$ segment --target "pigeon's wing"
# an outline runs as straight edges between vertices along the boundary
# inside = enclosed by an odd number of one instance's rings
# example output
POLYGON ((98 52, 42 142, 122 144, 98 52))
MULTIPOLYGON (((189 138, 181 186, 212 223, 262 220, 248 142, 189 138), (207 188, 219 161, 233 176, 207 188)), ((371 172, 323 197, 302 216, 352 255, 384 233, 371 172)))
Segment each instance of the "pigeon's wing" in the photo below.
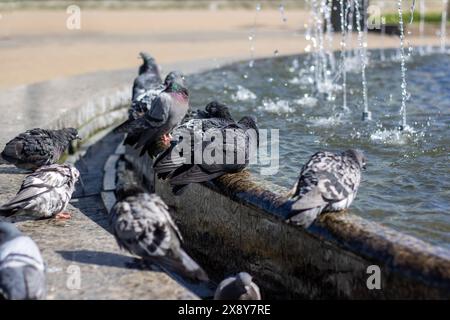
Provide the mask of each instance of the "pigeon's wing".
POLYGON ((159 155, 154 162, 153 167, 159 178, 163 179, 167 178, 168 174, 169 174, 178 168, 186 162, 186 158, 182 157, 176 148, 178 142, 172 142, 171 146, 159 155))
POLYGON ((21 203, 29 200, 45 193, 52 191, 53 189, 62 187, 67 184, 71 177, 71 176, 58 169, 57 167, 50 166, 47 168, 43 168, 27 176, 23 182, 19 191, 15 197, 1 208, 5 210, 16 206, 21 203))
POLYGON ((299 179, 294 197, 300 197, 292 207, 295 210, 303 210, 326 205, 333 202, 339 202, 349 196, 351 189, 344 183, 346 171, 341 158, 337 155, 323 152, 319 152, 312 156, 308 162, 303 168, 299 179))
POLYGON ((157 97, 153 100, 149 112, 146 113, 146 117, 151 125, 155 127, 159 127, 166 123, 170 113, 170 107, 172 102, 171 98, 168 94, 162 93, 157 97))
POLYGON ((194 164, 183 164, 173 172, 170 176, 170 185, 185 185, 191 183, 199 183, 209 181, 218 177, 226 173, 224 170, 218 169, 215 171, 207 171, 198 165, 194 164))
POLYGON ((39 129, 33 129, 23 133, 22 133, 6 144, 2 154, 5 159, 13 162, 17 161, 21 162, 34 163, 38 165, 43 165, 48 164, 52 161, 54 157, 59 157, 59 155, 64 148, 55 149, 55 143, 49 135, 47 130, 39 129))
POLYGON ((158 264, 164 268, 175 271, 196 280, 206 280, 207 276, 201 268, 181 249, 180 244, 181 236, 176 226, 170 217, 166 206, 159 197, 146 194, 142 194, 136 197, 129 197, 115 206, 114 210, 119 213, 113 228, 117 240, 120 246, 126 248, 131 252, 158 264))

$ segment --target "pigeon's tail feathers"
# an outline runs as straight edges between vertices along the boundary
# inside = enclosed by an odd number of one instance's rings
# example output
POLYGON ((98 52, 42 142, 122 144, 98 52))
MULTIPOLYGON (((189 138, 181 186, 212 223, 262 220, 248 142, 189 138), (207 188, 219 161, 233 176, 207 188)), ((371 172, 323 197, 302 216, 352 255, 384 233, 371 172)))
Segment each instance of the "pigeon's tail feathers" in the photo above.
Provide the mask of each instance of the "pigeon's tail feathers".
POLYGON ((19 202, 15 202, 13 201, 8 203, 7 203, 0 206, 0 216, 4 216, 7 217, 12 215, 23 208, 23 203, 19 202))
POLYGON ((294 201, 291 207, 291 215, 288 217, 290 222, 300 225, 306 228, 310 226, 321 212, 326 207, 328 203, 324 199, 321 194, 319 188, 315 187, 310 191, 298 197, 297 200, 294 197, 294 201))
POLYGON ((302 226, 302 227, 307 228, 315 221, 322 210, 322 208, 318 207, 314 208, 312 208, 307 210, 298 212, 291 216, 288 220, 291 223, 302 226))
POLYGON ((179 249, 179 255, 175 258, 171 258, 166 256, 158 259, 159 265, 164 269, 174 272, 191 280, 198 282, 208 282, 209 278, 205 271, 200 267, 183 249, 179 249))
POLYGON ((0 164, 9 164, 9 160, 8 162, 7 160, 3 158, 2 154, 0 152, 0 164))
POLYGON ((208 172, 204 170, 198 165, 183 165, 174 172, 171 176, 170 181, 172 185, 183 185, 191 183, 199 183, 209 181, 221 176, 226 172, 221 171, 213 172, 208 172))
POLYGON ((139 140, 140 136, 139 134, 128 133, 123 143, 125 145, 133 146, 136 145, 139 140))
POLYGON ((14 214, 16 210, 14 209, 16 208, 3 207, 2 205, 0 208, 0 216, 8 217, 14 214))

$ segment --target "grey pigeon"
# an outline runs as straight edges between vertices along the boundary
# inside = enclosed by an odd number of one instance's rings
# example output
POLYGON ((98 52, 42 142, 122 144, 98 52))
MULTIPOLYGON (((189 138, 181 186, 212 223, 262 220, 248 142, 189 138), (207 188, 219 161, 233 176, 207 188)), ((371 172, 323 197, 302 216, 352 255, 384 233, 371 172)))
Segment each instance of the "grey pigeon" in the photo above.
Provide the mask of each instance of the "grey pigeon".
POLYGON ((153 57, 146 53, 141 52, 140 55, 144 63, 139 67, 139 73, 138 77, 134 80, 132 92, 132 101, 136 100, 142 95, 146 93, 146 91, 150 90, 161 83, 161 78, 159 73, 159 69, 153 57))
POLYGON ((70 218, 70 214, 62 211, 64 211, 75 189, 75 185, 79 177, 79 172, 73 165, 67 164, 60 165, 55 164, 47 166, 43 166, 30 175, 26 176, 17 195, 7 203, 0 207, 0 215, 9 216, 16 214, 30 216, 34 218, 49 218, 54 216, 57 218, 70 218))
POLYGON ((182 237, 177 227, 171 217, 167 206, 158 195, 146 193, 138 188, 133 188, 127 187, 128 189, 117 193, 118 201, 109 213, 109 220, 111 228, 119 246, 123 249, 163 268, 172 271, 196 281, 208 281, 208 277, 202 269, 181 247, 182 237))
MULTIPOLYGON (((183 74, 177 71, 171 71, 166 77, 163 84, 160 80, 151 84, 149 84, 148 88, 139 95, 134 98, 130 107, 128 111, 129 120, 135 120, 143 116, 149 110, 154 99, 172 82, 177 82, 185 87, 183 74)), ((117 131, 121 129, 116 129, 117 131)))
POLYGON ((0 299, 13 300, 29 300, 44 299, 46 295, 46 284, 45 267, 39 249, 32 239, 22 234, 13 224, 6 222, 0 222, 0 299))
POLYGON ((117 128, 114 132, 128 132, 129 136, 133 137, 132 141, 128 140, 128 144, 135 146, 136 149, 141 148, 141 156, 147 152, 151 157, 154 153, 155 145, 161 142, 166 145, 170 142, 170 138, 169 133, 185 116, 189 107, 189 99, 187 89, 176 82, 170 82, 168 86, 152 101, 150 109, 141 117, 135 120, 128 120, 117 128))
POLYGON ((360 150, 350 149, 340 154, 336 154, 328 152, 318 152, 312 156, 302 169, 298 180, 292 191, 292 212, 288 219, 292 222, 307 227, 311 225, 320 213, 327 212, 341 211, 349 207, 356 196, 361 178, 361 170, 366 168, 366 160, 363 154, 360 150))
POLYGON ((259 287, 252 281, 252 277, 246 272, 242 272, 234 276, 227 278, 221 282, 217 288, 214 296, 214 300, 261 300, 261 296, 259 287))
POLYGON ((56 163, 60 158, 72 141, 80 138, 76 129, 72 128, 67 128, 59 130, 48 130, 36 128, 22 133, 7 143, 1 155, 3 159, 21 169, 34 170, 42 166, 56 163))
POLYGON ((258 129, 255 117, 243 117, 240 121, 236 122, 231 118, 217 118, 193 119, 179 126, 174 132, 174 136, 181 136, 178 141, 172 141, 170 147, 158 156, 154 163, 154 169, 160 179, 164 179, 168 178, 172 187, 172 191, 176 194, 180 194, 186 185, 193 183, 198 183, 210 181, 227 173, 235 173, 243 170, 248 165, 252 151, 256 151, 258 144, 258 129), (217 146, 220 150, 220 155, 216 155, 215 151, 212 159, 204 159, 200 162, 195 158, 195 154, 201 150, 202 156, 208 148, 214 148, 217 146), (179 146, 184 139, 190 137, 190 152, 183 154, 187 150, 183 150, 179 146), (213 142, 215 138, 210 139, 205 137, 217 135, 223 139, 221 148, 219 145, 213 146, 213 142), (197 141, 202 141, 201 146, 197 141))

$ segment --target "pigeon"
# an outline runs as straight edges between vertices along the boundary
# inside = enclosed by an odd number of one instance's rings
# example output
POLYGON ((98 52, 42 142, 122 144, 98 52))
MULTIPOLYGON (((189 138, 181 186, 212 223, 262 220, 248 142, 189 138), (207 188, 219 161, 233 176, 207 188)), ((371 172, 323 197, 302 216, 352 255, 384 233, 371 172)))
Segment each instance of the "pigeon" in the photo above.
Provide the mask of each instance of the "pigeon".
POLYGON ((181 125, 174 130, 174 136, 179 136, 177 140, 172 140, 170 147, 159 155, 156 159, 153 166, 154 170, 160 179, 169 179, 174 194, 180 194, 188 184, 206 182, 219 177, 227 173, 234 173, 242 171, 249 163, 252 153, 258 145, 259 135, 255 117, 244 117, 236 122, 224 112, 225 118, 193 119, 181 125), (201 151, 203 156, 206 150, 212 155, 211 159, 199 161, 195 158, 195 154, 201 151), (185 156, 183 148, 189 148, 182 142, 185 138, 190 141, 190 150, 185 156), (210 136, 218 136, 223 139, 222 146, 218 144, 214 145, 215 137, 210 136), (220 148, 220 155, 216 154, 215 148, 220 148), (198 146, 198 141, 202 141, 202 145, 198 146))
POLYGON ((169 214, 169 208, 158 195, 148 193, 136 186, 127 186, 122 190, 118 190, 117 195, 118 201, 109 213, 109 222, 113 233, 120 248, 124 249, 142 258, 146 261, 153 263, 159 266, 163 269, 175 272, 188 278, 195 281, 208 281, 208 277, 204 270, 181 248, 182 237, 177 227, 169 214))
POLYGON ((138 77, 134 80, 132 92, 132 101, 139 99, 139 97, 146 93, 146 91, 151 89, 161 83, 161 78, 159 73, 159 69, 153 57, 146 53, 141 52, 140 55, 144 63, 139 67, 139 73, 138 77))
POLYGON ((234 276, 227 278, 221 282, 216 290, 214 297, 214 300, 261 300, 261 296, 259 287, 252 281, 252 277, 246 272, 241 272, 234 276))
POLYGON ((169 132, 183 119, 187 112, 189 107, 188 90, 177 82, 170 82, 166 88, 152 101, 150 109, 141 117, 135 120, 128 120, 114 130, 117 132, 128 132, 128 136, 125 143, 135 147, 137 149, 141 148, 141 156, 147 152, 152 157, 155 152, 155 145, 162 141, 165 146, 170 142, 170 137, 169 132))
POLYGON ((357 193, 361 178, 361 170, 366 168, 366 160, 362 151, 354 149, 350 149, 339 154, 327 152, 316 152, 303 167, 298 180, 291 192, 292 210, 287 220, 306 228, 309 227, 322 212, 333 212, 347 209, 355 198, 357 193))
POLYGON ((46 295, 46 283, 45 266, 38 247, 32 239, 24 235, 12 224, 8 222, 0 222, 0 300, 4 299, 9 300, 37 300, 44 299, 46 295))
POLYGON ((79 138, 77 129, 71 128, 67 128, 59 130, 48 130, 36 128, 22 133, 7 143, 1 154, 3 159, 19 168, 29 170, 35 170, 45 165, 50 165, 56 163, 60 158, 72 141, 79 138))
POLYGON ((30 175, 26 176, 17 195, 7 203, 0 207, 0 215, 5 216, 10 216, 15 214, 29 216, 40 219, 53 217, 70 219, 70 213, 63 213, 73 193, 80 174, 78 170, 71 164, 54 164, 47 166, 43 166, 30 175))
POLYGON ((128 111, 128 119, 132 121, 137 119, 141 117, 150 109, 152 101, 172 82, 179 82, 184 87, 184 75, 177 71, 171 71, 166 77, 163 84, 160 81, 150 86, 144 93, 139 95, 134 99, 133 98, 132 103, 128 111))
POLYGON ((229 110, 228 106, 222 103, 215 100, 213 101, 212 101, 206 105, 205 110, 199 110, 194 114, 194 118, 203 119, 216 118, 223 119, 227 121, 234 121, 229 110))

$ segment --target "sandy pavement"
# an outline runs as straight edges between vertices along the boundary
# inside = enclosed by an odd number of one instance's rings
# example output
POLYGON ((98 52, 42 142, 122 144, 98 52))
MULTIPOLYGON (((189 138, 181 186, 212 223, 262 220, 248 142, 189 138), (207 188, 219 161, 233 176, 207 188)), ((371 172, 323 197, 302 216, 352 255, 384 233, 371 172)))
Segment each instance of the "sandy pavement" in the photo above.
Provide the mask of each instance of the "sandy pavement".
MULTIPOLYGON (((137 53, 142 50, 150 52, 160 63, 171 63, 179 61, 192 61, 201 59, 250 58, 250 45, 249 36, 255 29, 255 36, 252 42, 255 48, 255 57, 271 56, 277 50, 280 55, 304 52, 308 44, 304 37, 305 25, 308 21, 309 13, 299 10, 286 12, 287 22, 282 21, 280 13, 276 10, 263 10, 257 15, 255 24, 255 10, 220 10, 216 11, 202 10, 81 10, 81 30, 70 30, 66 28, 66 20, 69 15, 63 10, 38 10, 36 11, 22 11, 0 12, 0 88, 11 87, 55 78, 101 70, 108 70, 132 67, 138 64, 137 53)), ((388 37, 383 40, 377 35, 369 35, 369 47, 398 47, 399 39, 395 37, 388 37)), ((438 44, 438 37, 428 37, 422 42, 413 34, 408 40, 414 44, 438 44)), ((340 39, 336 39, 334 46, 338 48, 340 39)))

